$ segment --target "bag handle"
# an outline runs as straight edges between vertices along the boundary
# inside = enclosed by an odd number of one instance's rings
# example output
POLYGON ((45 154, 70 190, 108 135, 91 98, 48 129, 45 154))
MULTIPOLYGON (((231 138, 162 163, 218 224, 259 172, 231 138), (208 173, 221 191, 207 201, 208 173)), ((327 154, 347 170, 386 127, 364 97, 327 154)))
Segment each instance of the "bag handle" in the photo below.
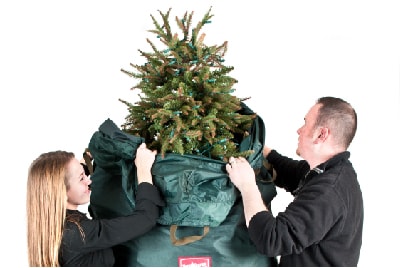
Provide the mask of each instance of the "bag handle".
POLYGON ((92 175, 94 170, 93 171, 93 166, 92 161, 93 159, 88 148, 85 148, 83 155, 83 158, 87 167, 89 171, 90 175, 92 175))
POLYGON ((183 237, 184 238, 177 239, 176 235, 176 231, 178 227, 177 225, 171 225, 170 228, 170 238, 173 245, 178 246, 185 245, 199 240, 203 238, 209 231, 209 226, 204 226, 203 231, 203 235, 199 235, 183 237))

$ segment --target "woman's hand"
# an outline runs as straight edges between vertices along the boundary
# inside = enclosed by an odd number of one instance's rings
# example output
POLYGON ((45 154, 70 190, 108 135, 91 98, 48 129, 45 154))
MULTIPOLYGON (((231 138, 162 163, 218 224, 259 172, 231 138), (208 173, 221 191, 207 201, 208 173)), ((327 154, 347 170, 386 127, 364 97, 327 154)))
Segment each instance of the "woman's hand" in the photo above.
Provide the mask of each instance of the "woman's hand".
POLYGON ((147 182, 151 184, 153 184, 151 169, 156 157, 157 151, 155 150, 152 151, 147 148, 145 143, 142 143, 138 148, 136 153, 136 157, 134 162, 136 166, 137 170, 137 172, 138 184, 142 182, 147 182))

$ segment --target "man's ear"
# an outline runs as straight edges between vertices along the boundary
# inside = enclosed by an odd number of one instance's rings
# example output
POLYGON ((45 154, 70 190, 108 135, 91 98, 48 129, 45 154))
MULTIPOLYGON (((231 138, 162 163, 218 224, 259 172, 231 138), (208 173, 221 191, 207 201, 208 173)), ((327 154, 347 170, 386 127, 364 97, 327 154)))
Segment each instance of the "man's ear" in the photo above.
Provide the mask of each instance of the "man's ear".
POLYGON ((330 132, 329 128, 325 127, 319 127, 318 130, 318 136, 316 141, 317 143, 326 141, 326 140, 328 137, 330 133, 330 132))

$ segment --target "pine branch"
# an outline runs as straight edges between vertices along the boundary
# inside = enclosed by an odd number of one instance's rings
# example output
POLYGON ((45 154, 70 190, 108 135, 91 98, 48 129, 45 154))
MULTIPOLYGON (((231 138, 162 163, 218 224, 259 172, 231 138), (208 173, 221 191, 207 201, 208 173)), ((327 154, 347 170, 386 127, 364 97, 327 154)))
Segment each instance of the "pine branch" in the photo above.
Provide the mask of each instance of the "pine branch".
POLYGON ((126 123, 122 126, 124 131, 144 137, 150 148, 156 149, 163 155, 169 152, 184 154, 195 154, 225 160, 231 156, 248 156, 251 152, 239 152, 238 147, 239 141, 247 135, 255 115, 242 115, 237 112, 241 109, 241 99, 231 94, 235 92, 234 84, 238 82, 235 78, 228 76, 234 67, 224 65, 224 57, 227 50, 227 42, 217 45, 209 46, 205 44, 206 34, 200 32, 204 25, 210 23, 211 15, 211 7, 195 28, 191 29, 193 14, 186 12, 182 18, 175 17, 175 22, 182 33, 182 37, 177 33, 173 33, 169 22, 170 8, 166 14, 159 11, 162 21, 162 25, 151 15, 155 29, 150 30, 165 47, 160 50, 148 37, 146 40, 152 49, 152 52, 137 51, 146 59, 145 65, 130 64, 136 71, 127 71, 122 69, 122 72, 139 81, 133 88, 141 90, 140 100, 134 104, 121 100, 128 108, 129 114, 126 118, 126 123))

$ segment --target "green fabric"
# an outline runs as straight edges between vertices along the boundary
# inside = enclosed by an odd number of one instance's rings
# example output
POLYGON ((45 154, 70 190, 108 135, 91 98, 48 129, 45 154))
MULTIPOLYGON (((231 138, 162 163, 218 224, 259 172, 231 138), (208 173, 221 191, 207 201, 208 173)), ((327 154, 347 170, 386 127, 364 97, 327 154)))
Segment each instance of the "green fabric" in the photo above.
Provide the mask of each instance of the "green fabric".
POLYGON ((219 225, 223 222, 230 210, 236 198, 235 188, 227 179, 227 174, 222 170, 226 168, 224 162, 203 157, 189 155, 169 154, 165 154, 164 160, 159 154, 151 171, 154 176, 154 184, 160 189, 167 204, 167 206, 163 208, 163 212, 158 222, 163 225, 196 226, 194 227, 210 226, 214 227, 219 225))
MULTIPOLYGON (((114 249, 117 262, 115 266, 178 267, 178 257, 189 256, 207 256, 212 258, 212 266, 219 267, 262 267, 277 266, 277 262, 275 258, 270 258, 257 252, 254 246, 249 238, 243 214, 242 200, 239 197, 227 217, 218 227, 210 227, 209 233, 200 240, 193 243, 181 246, 173 246, 169 238, 170 233, 169 226, 159 225, 146 234, 136 239, 123 244, 114 249)), ((177 236, 180 237, 194 235, 201 235, 204 230, 200 227, 179 227, 177 231, 177 236)), ((269 188, 269 185, 263 185, 269 188)))
POLYGON ((110 218, 118 216, 131 214, 135 206, 135 194, 136 186, 134 178, 135 176, 135 167, 133 161, 137 148, 144 140, 143 138, 126 134, 119 129, 112 120, 107 119, 92 136, 88 147, 93 157, 96 164, 95 172, 90 176, 92 181, 91 188, 92 190, 90 204, 89 208, 94 217, 105 218, 110 218))
MULTIPOLYGON (((152 168, 154 183, 159 189, 166 202, 158 221, 158 225, 148 233, 136 239, 115 247, 116 266, 178 266, 178 257, 187 256, 211 256, 213 266, 276 266, 276 260, 257 253, 255 248, 249 238, 245 224, 240 193, 230 181, 225 169, 226 163, 222 161, 194 155, 183 155, 166 153, 163 159, 159 153, 152 168), (204 226, 209 226, 209 232, 201 239, 186 245, 174 246, 170 239, 170 228, 171 224, 178 225, 176 234, 177 238, 202 235, 204 226)), ((91 177, 92 194, 89 208, 93 218, 109 218, 131 214, 135 207, 136 173, 134 162, 136 150, 144 139, 123 132, 108 118, 92 136, 88 147, 97 165, 91 177)), ((241 141, 239 147, 241 151, 252 149, 256 152, 247 159, 258 174, 257 181, 265 203, 269 204, 276 194, 275 184, 261 179, 269 179, 269 173, 264 169, 262 152, 264 144, 265 132, 263 120, 257 116, 250 130, 250 135, 241 141)), ((253 112, 243 104, 242 113, 248 114, 253 112)))

